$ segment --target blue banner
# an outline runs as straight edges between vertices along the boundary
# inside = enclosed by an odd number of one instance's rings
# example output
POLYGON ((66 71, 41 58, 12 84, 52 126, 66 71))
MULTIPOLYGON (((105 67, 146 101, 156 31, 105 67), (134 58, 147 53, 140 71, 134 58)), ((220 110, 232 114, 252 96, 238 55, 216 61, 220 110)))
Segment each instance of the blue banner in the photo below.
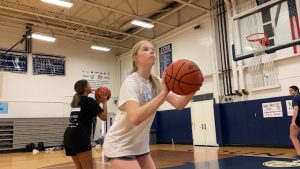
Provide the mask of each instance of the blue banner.
POLYGON ((160 69, 160 76, 161 78, 164 71, 172 62, 172 44, 169 44, 159 48, 159 53, 160 69))
POLYGON ((0 114, 7 114, 8 112, 8 102, 0 102, 0 114))

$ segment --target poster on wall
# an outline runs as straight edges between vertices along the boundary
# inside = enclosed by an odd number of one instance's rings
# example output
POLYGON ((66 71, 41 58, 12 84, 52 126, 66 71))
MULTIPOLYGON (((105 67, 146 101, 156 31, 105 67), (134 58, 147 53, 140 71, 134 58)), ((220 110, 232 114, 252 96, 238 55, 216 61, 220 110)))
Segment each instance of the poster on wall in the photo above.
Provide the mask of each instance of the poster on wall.
POLYGON ((263 115, 264 118, 281 117, 283 117, 282 106, 281 102, 271 102, 267 103, 262 103, 263 115))
POLYGON ((289 116, 293 116, 293 111, 292 100, 286 100, 287 116, 288 115, 289 116))
POLYGON ((100 86, 105 86, 109 88, 110 88, 111 82, 111 73, 107 72, 96 71, 90 70, 82 70, 82 78, 88 80, 91 86, 93 91, 94 91, 100 86))
POLYGON ((160 70, 160 76, 161 78, 164 71, 172 62, 172 44, 169 44, 159 48, 159 54, 160 70))
POLYGON ((0 102, 0 114, 8 114, 8 102, 0 102))
POLYGON ((33 74, 36 75, 54 75, 52 76, 61 75, 65 75, 65 57, 61 56, 56 56, 40 54, 34 54, 32 55, 33 61, 33 74))
POLYGON ((27 72, 27 63, 28 53, 18 52, 8 52, 7 54, 3 54, 7 51, 3 50, 0 50, 0 70, 2 71, 6 71, 23 73, 27 72))

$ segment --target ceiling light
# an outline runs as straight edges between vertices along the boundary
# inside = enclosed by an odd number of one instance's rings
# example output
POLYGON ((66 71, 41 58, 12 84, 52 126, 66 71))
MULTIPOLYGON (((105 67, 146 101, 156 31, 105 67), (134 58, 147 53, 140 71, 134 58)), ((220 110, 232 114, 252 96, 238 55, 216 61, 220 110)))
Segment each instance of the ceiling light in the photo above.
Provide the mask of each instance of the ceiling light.
POLYGON ((55 42, 56 38, 55 38, 51 36, 46 35, 38 33, 32 33, 31 37, 34 39, 41 40, 49 42, 55 42))
POLYGON ((93 46, 92 44, 91 49, 102 51, 110 51, 110 49, 105 47, 98 46, 94 45, 93 46))
POLYGON ((154 26, 154 25, 150 23, 137 20, 133 20, 131 23, 131 24, 139 26, 146 28, 153 28, 154 26))
POLYGON ((67 8, 71 8, 73 5, 73 3, 61 0, 42 0, 40 1, 44 2, 56 5, 67 8))

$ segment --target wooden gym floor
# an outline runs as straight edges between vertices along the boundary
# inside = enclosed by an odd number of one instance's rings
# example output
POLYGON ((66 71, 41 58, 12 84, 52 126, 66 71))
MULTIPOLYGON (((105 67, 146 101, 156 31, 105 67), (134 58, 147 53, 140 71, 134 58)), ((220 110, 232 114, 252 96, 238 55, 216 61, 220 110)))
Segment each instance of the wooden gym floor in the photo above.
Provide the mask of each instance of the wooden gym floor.
MULTIPOLYGON (((286 168, 300 169, 300 163, 292 163, 291 160, 295 155, 295 151, 292 149, 266 148, 231 147, 194 147, 190 145, 151 145, 151 154, 156 164, 157 168, 170 169, 264 169, 276 167, 276 169, 286 168)), ((14 153, 0 154, 0 169, 76 169, 70 157, 66 157, 63 151, 54 151, 52 152, 41 152, 34 155, 31 153, 14 153)), ((111 169, 110 164, 103 162, 102 151, 94 148, 93 150, 94 164, 94 169, 111 169)))

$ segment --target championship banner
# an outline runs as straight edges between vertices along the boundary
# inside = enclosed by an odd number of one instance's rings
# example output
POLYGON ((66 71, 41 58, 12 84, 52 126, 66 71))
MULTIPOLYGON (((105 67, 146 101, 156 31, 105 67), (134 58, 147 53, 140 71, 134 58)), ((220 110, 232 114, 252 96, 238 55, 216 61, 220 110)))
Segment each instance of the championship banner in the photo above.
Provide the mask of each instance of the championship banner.
POLYGON ((172 44, 169 44, 159 48, 159 53, 160 69, 160 77, 162 77, 164 71, 172 62, 172 44))

